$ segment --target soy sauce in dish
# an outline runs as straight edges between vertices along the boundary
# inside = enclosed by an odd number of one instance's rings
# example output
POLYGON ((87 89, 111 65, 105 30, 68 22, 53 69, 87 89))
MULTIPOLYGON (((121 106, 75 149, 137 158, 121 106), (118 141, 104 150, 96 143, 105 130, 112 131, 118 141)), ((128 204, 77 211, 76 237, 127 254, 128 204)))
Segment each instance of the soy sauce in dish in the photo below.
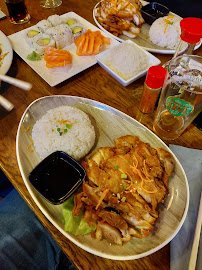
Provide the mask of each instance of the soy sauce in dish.
POLYGON ((152 9, 147 10, 147 13, 156 18, 159 18, 164 16, 164 13, 159 10, 151 8, 152 9))
POLYGON ((29 175, 29 179, 33 187, 48 201, 53 204, 59 204, 63 202, 80 186, 82 182, 85 177, 85 171, 82 166, 70 157, 65 155, 66 154, 62 152, 55 152, 48 157, 39 164, 29 175))

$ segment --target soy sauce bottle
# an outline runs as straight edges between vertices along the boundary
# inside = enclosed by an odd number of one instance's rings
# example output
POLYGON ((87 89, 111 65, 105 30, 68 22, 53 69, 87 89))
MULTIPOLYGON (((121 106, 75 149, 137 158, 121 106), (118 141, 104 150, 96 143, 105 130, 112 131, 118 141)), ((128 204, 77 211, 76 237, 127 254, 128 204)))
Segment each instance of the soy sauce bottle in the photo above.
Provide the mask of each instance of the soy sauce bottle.
MULTIPOLYGON (((195 47, 202 37, 202 19, 193 17, 188 17, 186 18, 185 18, 180 21, 181 33, 180 37, 181 39, 173 57, 174 58, 180 55, 180 54, 192 55, 195 47), (184 42, 187 44, 186 48, 181 54, 182 47, 182 46, 184 42)), ((168 68, 169 62, 168 62, 164 64, 163 67, 168 70, 168 68)))

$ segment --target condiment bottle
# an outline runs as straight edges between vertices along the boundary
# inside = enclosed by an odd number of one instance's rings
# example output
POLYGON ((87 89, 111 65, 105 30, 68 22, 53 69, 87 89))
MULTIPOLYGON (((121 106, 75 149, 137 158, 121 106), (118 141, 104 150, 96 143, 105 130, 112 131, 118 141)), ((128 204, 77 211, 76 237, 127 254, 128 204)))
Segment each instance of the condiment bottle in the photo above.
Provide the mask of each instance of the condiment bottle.
POLYGON ((146 113, 151 113, 154 111, 155 105, 159 95, 165 79, 167 73, 166 69, 161 66, 153 66, 149 68, 144 85, 143 94, 140 102, 139 109, 141 112, 146 113))
POLYGON ((202 19, 193 17, 187 17, 189 18, 185 18, 180 21, 181 33, 180 38, 181 36, 181 40, 179 44, 173 57, 173 58, 177 57, 180 51, 183 41, 187 43, 187 46, 184 52, 182 53, 185 54, 192 55, 195 47, 196 43, 198 43, 202 37, 202 19))
MULTIPOLYGON (((182 46, 184 42, 187 44, 186 49, 182 52, 183 54, 192 55, 195 47, 202 37, 202 19, 193 17, 189 17, 182 19, 180 22, 181 33, 180 37, 181 39, 175 53, 172 58, 174 58, 181 54, 182 46)), ((169 62, 167 62, 162 66, 167 69, 168 69, 169 62)))

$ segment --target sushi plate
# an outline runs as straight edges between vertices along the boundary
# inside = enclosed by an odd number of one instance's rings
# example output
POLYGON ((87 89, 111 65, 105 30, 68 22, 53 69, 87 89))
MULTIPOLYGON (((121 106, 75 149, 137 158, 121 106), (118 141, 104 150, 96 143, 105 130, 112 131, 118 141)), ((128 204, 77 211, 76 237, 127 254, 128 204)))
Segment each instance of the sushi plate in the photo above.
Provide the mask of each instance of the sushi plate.
MULTIPOLYGON (((93 10, 93 18, 98 27, 104 32, 107 33, 112 37, 120 42, 127 41, 125 40, 130 40, 132 41, 146 50, 153 53, 168 54, 174 54, 176 50, 164 48, 156 45, 151 42, 149 38, 149 33, 150 25, 146 23, 143 24, 141 28, 141 32, 137 38, 130 38, 124 35, 120 35, 117 37, 105 29, 100 24, 97 20, 95 16, 95 10, 98 6, 100 3, 99 1, 95 6, 93 10)), ((201 45, 201 41, 197 43, 195 47, 195 50, 199 48, 201 45)), ((183 52, 186 48, 186 44, 185 42, 182 46, 182 48, 181 52, 183 52)), ((140 0, 143 6, 147 4, 148 4, 148 2, 140 0)), ((171 12, 170 11, 169 15, 174 15, 180 17, 178 15, 171 12)))
MULTIPOLYGON (((34 49, 32 48, 26 43, 25 36, 29 28, 23 30, 9 36, 8 37, 12 45, 14 50, 33 70, 46 81, 49 85, 53 87, 77 74, 94 65, 97 63, 95 56, 78 56, 76 53, 76 46, 74 43, 64 48, 70 52, 72 56, 72 63, 71 67, 68 71, 66 70, 61 71, 61 69, 57 70, 49 69, 46 66, 45 60, 43 58, 39 61, 31 61, 27 59, 27 55, 31 53, 34 49)), ((76 18, 80 23, 88 29, 95 31, 100 29, 90 23, 86 20, 80 16, 73 12, 69 12, 61 16, 67 16, 76 18)), ((118 41, 112 38, 111 43, 108 47, 109 49, 119 43, 118 41)), ((101 31, 103 35, 109 37, 110 35, 101 31)))
POLYGON ((1 31, 0 32, 0 49, 3 51, 0 54, 0 56, 5 55, 3 54, 8 53, 2 61, 0 61, 0 74, 5 75, 8 71, 11 65, 13 57, 13 50, 11 45, 8 39, 5 34, 1 31))

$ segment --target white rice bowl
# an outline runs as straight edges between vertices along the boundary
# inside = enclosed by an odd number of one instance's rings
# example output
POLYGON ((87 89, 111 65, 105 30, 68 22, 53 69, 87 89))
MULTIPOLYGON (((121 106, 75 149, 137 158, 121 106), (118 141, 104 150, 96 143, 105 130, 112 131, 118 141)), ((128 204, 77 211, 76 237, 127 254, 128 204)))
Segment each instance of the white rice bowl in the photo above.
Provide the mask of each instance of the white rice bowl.
POLYGON ((152 42, 156 45, 165 48, 172 49, 176 49, 178 46, 180 41, 180 37, 181 31, 180 24, 181 18, 177 16, 173 16, 173 18, 170 18, 170 16, 166 16, 157 19, 154 22, 151 26, 149 32, 149 37, 152 42), (167 17, 170 22, 168 25, 165 21, 165 20, 167 17))
POLYGON ((119 44, 112 49, 114 50, 108 50, 105 54, 103 61, 104 64, 108 66, 111 70, 118 74, 122 79, 127 80, 131 79, 133 77, 140 72, 144 71, 148 66, 149 64, 148 56, 147 54, 132 43, 129 43, 125 42, 120 44, 119 44))
POLYGON ((95 131, 93 126, 87 114, 80 110, 74 107, 68 106, 61 106, 50 110, 37 121, 34 125, 32 131, 32 137, 34 146, 36 151, 39 155, 41 159, 43 159, 53 152, 58 151, 63 151, 65 152, 77 160, 82 158, 87 155, 94 144, 95 140, 95 131), (71 127, 69 128, 66 127, 66 124, 71 127))

